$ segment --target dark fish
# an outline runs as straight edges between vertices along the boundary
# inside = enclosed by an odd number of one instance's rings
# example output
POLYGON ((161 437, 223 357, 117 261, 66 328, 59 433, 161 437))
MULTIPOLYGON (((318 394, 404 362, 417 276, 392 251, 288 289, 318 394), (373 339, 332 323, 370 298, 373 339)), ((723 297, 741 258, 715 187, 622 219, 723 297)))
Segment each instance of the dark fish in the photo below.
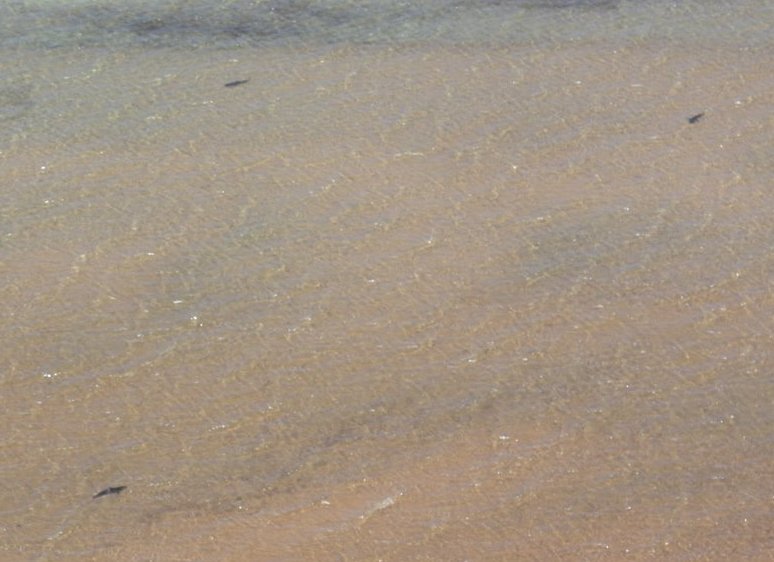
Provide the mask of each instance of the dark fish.
POLYGON ((238 80, 226 83, 224 87, 230 87, 228 88, 239 86, 249 82, 249 79, 245 79, 243 80, 238 80))
POLYGON ((704 113, 703 112, 692 116, 687 119, 690 124, 694 124, 698 122, 704 115, 704 113))
POLYGON ((114 487, 109 487, 102 490, 93 496, 93 499, 99 498, 107 495, 114 494, 118 494, 122 492, 127 486, 116 486, 114 487))

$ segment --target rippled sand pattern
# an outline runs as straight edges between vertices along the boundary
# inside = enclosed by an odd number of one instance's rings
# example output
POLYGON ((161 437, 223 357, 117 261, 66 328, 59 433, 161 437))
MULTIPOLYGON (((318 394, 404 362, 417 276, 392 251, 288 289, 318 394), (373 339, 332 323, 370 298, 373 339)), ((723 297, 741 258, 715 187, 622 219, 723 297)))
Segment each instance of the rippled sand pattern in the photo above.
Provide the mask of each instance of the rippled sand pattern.
POLYGON ((770 560, 773 555, 772 386, 774 243, 771 139, 772 53, 695 44, 588 42, 547 49, 524 45, 490 48, 411 45, 198 51, 52 52, 20 67, 6 61, 13 83, 0 88, 0 117, 8 127, 2 156, 0 271, 2 430, 0 556, 4 560, 770 560), (92 499, 100 490, 120 486, 126 489, 92 499))

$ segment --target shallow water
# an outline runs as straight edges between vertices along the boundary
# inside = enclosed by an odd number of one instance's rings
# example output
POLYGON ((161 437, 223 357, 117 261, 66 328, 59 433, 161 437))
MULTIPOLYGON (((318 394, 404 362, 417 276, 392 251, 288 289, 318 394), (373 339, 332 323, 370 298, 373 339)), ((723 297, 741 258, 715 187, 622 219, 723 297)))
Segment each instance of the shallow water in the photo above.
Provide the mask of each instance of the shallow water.
MULTIPOLYGON (((3 123, 0 266, 2 436, 0 546, 6 560, 629 560, 767 560, 773 555, 771 457, 774 242, 771 149, 772 50, 753 23, 771 13, 753 1, 732 12, 713 2, 681 36, 670 36, 667 3, 653 2, 649 20, 627 3, 513 3, 510 14, 535 35, 483 40, 490 11, 509 6, 494 2, 477 11, 462 5, 480 40, 456 36, 454 18, 434 22, 448 32, 401 40, 392 28, 355 22, 353 34, 382 33, 378 41, 361 41, 320 23, 318 33, 286 32, 262 41, 204 41, 194 33, 183 49, 170 38, 145 44, 129 32, 113 45, 98 33, 45 46, 39 35, 3 45, 0 117, 3 123), (548 32, 552 16, 564 26, 578 25, 577 36, 548 32), (99 490, 121 484, 123 493, 92 499, 99 490)), ((205 7, 226 18, 226 5, 191 5, 181 22, 205 7)), ((124 12, 107 4, 94 16, 124 12)))

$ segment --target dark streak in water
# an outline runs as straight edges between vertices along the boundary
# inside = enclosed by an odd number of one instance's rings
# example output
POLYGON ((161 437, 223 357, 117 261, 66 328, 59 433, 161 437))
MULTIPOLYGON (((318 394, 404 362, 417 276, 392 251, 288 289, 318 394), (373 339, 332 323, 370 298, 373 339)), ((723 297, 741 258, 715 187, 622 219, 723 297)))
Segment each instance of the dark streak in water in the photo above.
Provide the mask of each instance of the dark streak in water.
POLYGON ((516 5, 526 8, 535 9, 555 9, 574 8, 601 9, 617 8, 620 0, 526 0, 516 5))
POLYGON ((114 487, 109 487, 102 490, 93 496, 93 500, 107 495, 116 494, 120 494, 127 486, 116 486, 114 487))
POLYGON ((358 2, 291 0, 233 0, 227 9, 219 3, 206 0, 190 0, 174 7, 159 2, 139 8, 128 3, 91 2, 55 3, 31 11, 6 9, 0 1, 0 19, 5 23, 9 13, 14 18, 6 27, 13 32, 0 34, 0 46, 28 44, 50 48, 76 45, 82 47, 139 45, 147 47, 255 46, 301 40, 327 43, 396 41, 419 37, 426 38, 451 24, 495 9, 502 19, 517 10, 539 11, 570 8, 585 11, 597 11, 618 7, 620 0, 437 0, 428 3, 358 2), (42 22, 58 22, 51 29, 42 22), (30 32, 38 28, 45 29, 45 33, 30 32))
POLYGON ((704 113, 703 112, 692 116, 687 119, 690 124, 694 124, 698 122, 704 115, 704 113))
POLYGON ((228 88, 239 86, 245 84, 250 81, 248 80, 250 79, 246 79, 242 80, 237 80, 229 82, 225 84, 225 87, 230 87, 228 88))

